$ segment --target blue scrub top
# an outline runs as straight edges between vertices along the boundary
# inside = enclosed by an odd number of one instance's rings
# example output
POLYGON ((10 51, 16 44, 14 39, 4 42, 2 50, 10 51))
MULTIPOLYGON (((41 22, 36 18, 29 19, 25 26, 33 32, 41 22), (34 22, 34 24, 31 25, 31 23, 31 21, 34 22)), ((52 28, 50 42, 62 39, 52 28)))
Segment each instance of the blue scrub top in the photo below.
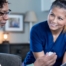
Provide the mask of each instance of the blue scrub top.
POLYGON ((66 34, 62 32, 60 34, 55 42, 53 42, 53 37, 51 32, 47 23, 47 21, 43 21, 45 22, 41 22, 33 26, 30 33, 30 51, 28 52, 24 61, 24 64, 29 64, 34 63, 35 59, 32 53, 33 52, 39 52, 44 51, 46 53, 47 52, 51 52, 49 51, 53 52, 56 52, 57 56, 57 60, 55 64, 52 66, 60 66, 62 62, 63 56, 66 50, 65 47, 66 49, 66 34))

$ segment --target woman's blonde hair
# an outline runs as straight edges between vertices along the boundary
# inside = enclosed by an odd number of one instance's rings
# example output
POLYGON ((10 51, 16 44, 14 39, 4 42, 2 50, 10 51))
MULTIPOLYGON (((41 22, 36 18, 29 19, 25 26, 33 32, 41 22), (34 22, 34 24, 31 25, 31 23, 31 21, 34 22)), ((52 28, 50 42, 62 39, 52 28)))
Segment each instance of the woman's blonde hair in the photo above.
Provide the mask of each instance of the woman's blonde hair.
POLYGON ((66 33, 66 24, 63 29, 63 33, 66 33))

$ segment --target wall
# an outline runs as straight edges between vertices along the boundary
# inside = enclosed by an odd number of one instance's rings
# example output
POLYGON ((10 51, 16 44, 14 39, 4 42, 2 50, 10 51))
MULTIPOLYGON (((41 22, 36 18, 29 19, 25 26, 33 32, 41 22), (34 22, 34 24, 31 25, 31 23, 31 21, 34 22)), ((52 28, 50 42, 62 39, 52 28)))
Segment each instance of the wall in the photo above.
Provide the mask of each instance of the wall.
MULTIPOLYGON (((42 12, 41 9, 41 0, 7 0, 12 4, 9 4, 9 6, 12 11, 13 12, 20 13, 24 13, 24 14, 28 11, 32 10, 35 11, 35 12, 37 16, 38 21, 36 22, 42 22, 40 21, 46 20, 48 12, 42 12)), ((11 44, 12 43, 27 43, 29 40, 29 23, 24 23, 24 33, 10 33, 9 35, 11 44)))

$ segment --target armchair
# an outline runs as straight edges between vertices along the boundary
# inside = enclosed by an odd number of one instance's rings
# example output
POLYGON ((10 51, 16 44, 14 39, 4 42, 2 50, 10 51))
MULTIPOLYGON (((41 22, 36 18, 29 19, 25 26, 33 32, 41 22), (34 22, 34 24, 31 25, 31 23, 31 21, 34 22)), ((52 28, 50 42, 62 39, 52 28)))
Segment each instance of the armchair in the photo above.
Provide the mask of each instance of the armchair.
POLYGON ((0 53, 0 62, 1 66, 21 66, 21 58, 19 56, 11 54, 4 53, 0 53))

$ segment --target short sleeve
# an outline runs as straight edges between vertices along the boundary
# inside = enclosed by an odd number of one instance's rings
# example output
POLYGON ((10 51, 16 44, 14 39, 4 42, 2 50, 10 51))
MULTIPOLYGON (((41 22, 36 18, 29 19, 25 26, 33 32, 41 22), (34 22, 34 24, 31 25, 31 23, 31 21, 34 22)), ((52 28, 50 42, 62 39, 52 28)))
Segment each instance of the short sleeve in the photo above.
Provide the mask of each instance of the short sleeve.
POLYGON ((34 52, 39 52, 43 50, 42 43, 39 31, 40 29, 39 30, 34 27, 31 29, 30 36, 30 50, 34 52))

